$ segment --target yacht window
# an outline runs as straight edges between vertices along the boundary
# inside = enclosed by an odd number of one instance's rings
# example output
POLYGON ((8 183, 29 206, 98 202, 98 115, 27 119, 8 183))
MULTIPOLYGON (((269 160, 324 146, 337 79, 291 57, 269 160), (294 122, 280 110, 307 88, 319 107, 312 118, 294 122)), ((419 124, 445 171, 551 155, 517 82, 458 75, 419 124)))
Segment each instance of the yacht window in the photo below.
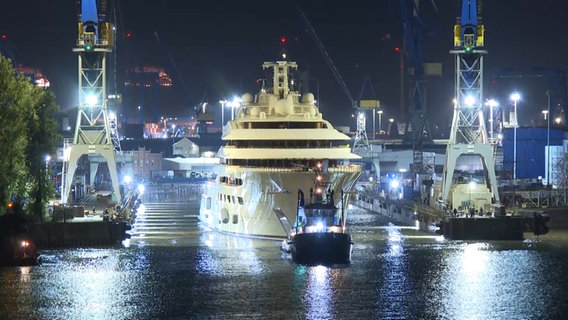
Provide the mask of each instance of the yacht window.
POLYGON ((249 129, 310 129, 324 129, 329 128, 325 122, 301 121, 296 122, 284 121, 273 122, 261 121, 263 122, 257 121, 243 123, 243 127, 249 129))

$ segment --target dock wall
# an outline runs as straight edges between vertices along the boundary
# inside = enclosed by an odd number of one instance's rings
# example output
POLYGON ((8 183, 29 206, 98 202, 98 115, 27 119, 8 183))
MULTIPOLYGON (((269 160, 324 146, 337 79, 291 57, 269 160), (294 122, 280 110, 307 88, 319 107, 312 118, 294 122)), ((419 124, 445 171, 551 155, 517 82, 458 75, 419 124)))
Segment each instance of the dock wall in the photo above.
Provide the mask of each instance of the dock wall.
POLYGON ((443 215, 441 211, 429 206, 404 199, 390 199, 380 194, 368 192, 359 192, 356 198, 351 203, 356 206, 378 213, 388 218, 399 225, 408 226, 418 226, 420 230, 431 232, 431 226, 442 219, 443 215))
POLYGON ((98 221, 92 221, 94 222, 62 223, 55 222, 51 223, 29 224, 27 234, 35 243, 39 249, 54 247, 75 247, 111 245, 120 243, 128 237, 127 231, 130 227, 124 222, 98 221))
POLYGON ((483 218, 449 218, 442 222, 442 228, 444 237, 454 240, 523 240, 526 228, 527 220, 523 217, 507 217, 483 218))

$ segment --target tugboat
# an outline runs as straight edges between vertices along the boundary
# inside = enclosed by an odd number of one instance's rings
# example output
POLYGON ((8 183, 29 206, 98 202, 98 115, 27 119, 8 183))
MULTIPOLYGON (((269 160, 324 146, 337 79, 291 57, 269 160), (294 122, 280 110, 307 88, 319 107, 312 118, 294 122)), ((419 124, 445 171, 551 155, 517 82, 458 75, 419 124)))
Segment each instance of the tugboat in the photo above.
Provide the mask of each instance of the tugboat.
POLYGON ((30 266, 38 264, 40 255, 35 244, 30 238, 26 236, 25 218, 22 215, 14 213, 9 213, 4 215, 0 216, 0 265, 5 266, 30 266))
POLYGON ((38 264, 40 255, 35 244, 29 239, 21 237, 2 239, 2 247, 0 250, 0 265, 5 266, 33 266, 38 264))
POLYGON ((333 196, 327 195, 326 200, 318 201, 316 196, 316 202, 305 205, 303 190, 298 190, 298 205, 297 216, 295 225, 291 229, 288 238, 282 241, 282 248, 283 251, 291 254, 292 258, 296 263, 313 265, 322 264, 346 264, 350 263, 353 243, 352 238, 346 227, 345 221, 346 221, 343 206, 344 200, 342 191, 341 210, 334 205, 333 196))

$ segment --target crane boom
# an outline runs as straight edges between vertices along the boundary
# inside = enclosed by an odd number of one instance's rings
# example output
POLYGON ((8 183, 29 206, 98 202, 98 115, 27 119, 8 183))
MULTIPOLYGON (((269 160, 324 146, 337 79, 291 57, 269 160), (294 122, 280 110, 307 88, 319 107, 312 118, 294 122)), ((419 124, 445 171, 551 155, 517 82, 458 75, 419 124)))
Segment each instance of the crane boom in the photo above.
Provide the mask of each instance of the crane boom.
POLYGON ((302 10, 297 6, 298 11, 304 22, 310 34, 314 40, 317 46, 331 70, 342 89, 345 94, 351 102, 353 108, 357 108, 357 102, 353 98, 348 88, 336 67, 330 57, 318 36, 317 35, 311 24, 302 10))

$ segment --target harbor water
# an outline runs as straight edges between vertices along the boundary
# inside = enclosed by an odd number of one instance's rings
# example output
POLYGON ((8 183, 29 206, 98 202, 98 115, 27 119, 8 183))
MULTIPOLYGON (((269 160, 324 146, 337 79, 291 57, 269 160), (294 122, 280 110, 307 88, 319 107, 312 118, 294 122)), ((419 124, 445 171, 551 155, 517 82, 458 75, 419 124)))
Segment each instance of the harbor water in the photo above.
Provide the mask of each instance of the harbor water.
POLYGON ((116 247, 41 250, 41 264, 33 267, 0 267, 0 319, 564 319, 568 311, 568 231, 554 230, 538 238, 528 233, 524 241, 448 241, 434 235, 392 225, 384 218, 366 210, 350 207, 348 224, 352 231, 354 243, 352 261, 349 265, 317 266, 296 265, 287 255, 280 253, 280 242, 229 236, 205 229, 198 224, 199 189, 182 185, 149 190, 142 198, 143 208, 137 216, 130 240, 116 247))

